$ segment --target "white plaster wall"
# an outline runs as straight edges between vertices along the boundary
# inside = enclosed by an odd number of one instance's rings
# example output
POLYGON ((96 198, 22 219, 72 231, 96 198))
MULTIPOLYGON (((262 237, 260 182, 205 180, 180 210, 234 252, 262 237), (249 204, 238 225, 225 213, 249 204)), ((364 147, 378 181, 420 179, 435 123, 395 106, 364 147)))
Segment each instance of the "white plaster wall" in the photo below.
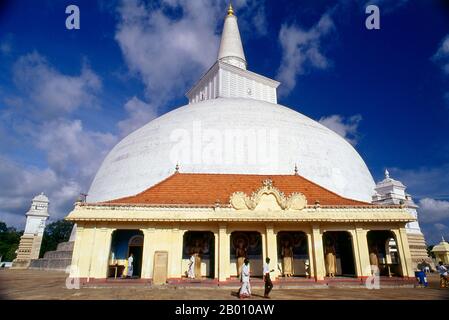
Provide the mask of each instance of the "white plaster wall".
MULTIPOLYGON (((337 134, 315 121, 293 110, 283 106, 251 99, 218 98, 181 107, 170 112, 154 120, 127 136, 115 146, 107 156, 97 173, 88 193, 88 202, 103 201, 136 194, 157 183, 173 173, 177 161, 180 166, 180 172, 193 173, 286 174, 293 174, 294 164, 298 164, 299 174, 343 196, 370 202, 375 185, 369 170, 361 157, 351 145, 337 134), (208 131, 223 134, 231 129, 242 132, 246 129, 251 129, 255 132, 265 132, 278 138, 273 140, 265 139, 268 150, 265 157, 259 157, 258 162, 244 161, 240 163, 219 161, 212 162, 204 161, 202 157, 197 162, 192 155, 190 163, 187 158, 173 159, 173 151, 179 144, 179 140, 172 140, 171 134, 183 132, 188 134, 192 141, 195 134, 194 129, 199 123, 203 132, 208 131)), ((201 141, 205 147, 215 150, 225 150, 224 143, 217 140, 211 144, 203 134, 201 141)), ((244 150, 245 156, 255 147, 247 144, 244 150)), ((245 139, 244 134, 239 134, 238 138, 245 139)), ((258 139, 258 144, 264 139, 258 139)))

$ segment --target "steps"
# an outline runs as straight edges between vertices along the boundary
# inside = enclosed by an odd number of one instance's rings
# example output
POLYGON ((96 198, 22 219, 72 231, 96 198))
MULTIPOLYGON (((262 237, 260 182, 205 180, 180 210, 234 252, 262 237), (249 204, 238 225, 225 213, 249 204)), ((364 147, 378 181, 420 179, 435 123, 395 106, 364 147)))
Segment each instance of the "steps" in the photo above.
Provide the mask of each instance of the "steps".
POLYGON ((69 242, 65 242, 58 244, 56 251, 49 251, 45 253, 43 258, 31 260, 29 268, 32 269, 44 270, 65 271, 67 267, 71 265, 72 257, 74 242, 73 241, 69 242))

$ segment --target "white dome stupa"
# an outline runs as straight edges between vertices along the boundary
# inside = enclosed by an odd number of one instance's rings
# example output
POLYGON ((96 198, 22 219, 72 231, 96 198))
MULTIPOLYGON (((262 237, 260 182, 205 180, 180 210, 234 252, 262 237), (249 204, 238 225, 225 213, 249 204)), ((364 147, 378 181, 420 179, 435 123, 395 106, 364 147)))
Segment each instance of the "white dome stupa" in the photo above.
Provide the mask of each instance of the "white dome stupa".
POLYGON ((375 183, 364 161, 350 143, 336 133, 317 122, 291 109, 278 104, 276 90, 278 82, 246 70, 246 62, 238 32, 237 19, 231 10, 226 17, 221 44, 217 61, 187 94, 189 104, 176 109, 150 122, 121 140, 106 157, 95 177, 88 193, 88 202, 102 202, 136 194, 163 180, 174 173, 175 167, 179 163, 180 171, 188 173, 257 174, 275 175, 280 174, 294 174, 295 164, 298 168, 298 174, 346 198, 370 202, 374 193, 375 183), (239 56, 222 56, 227 52, 234 53, 239 56))

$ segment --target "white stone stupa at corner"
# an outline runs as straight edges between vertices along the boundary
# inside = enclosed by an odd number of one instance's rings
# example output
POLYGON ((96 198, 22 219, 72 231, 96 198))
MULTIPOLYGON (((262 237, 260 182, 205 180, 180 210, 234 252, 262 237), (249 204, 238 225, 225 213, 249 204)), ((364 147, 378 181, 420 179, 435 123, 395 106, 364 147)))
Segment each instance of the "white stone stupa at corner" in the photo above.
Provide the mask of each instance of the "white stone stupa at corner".
POLYGON ((43 192, 33 198, 31 202, 31 206, 29 210, 26 214, 26 224, 24 232, 21 238, 16 258, 13 262, 12 268, 27 268, 29 265, 32 259, 38 259, 39 255, 46 222, 49 217, 48 209, 49 207, 49 199, 43 192))
POLYGON ((375 193, 372 198, 372 202, 375 204, 386 205, 404 205, 407 209, 416 219, 415 221, 407 223, 406 228, 412 256, 414 263, 420 263, 423 259, 432 264, 432 260, 427 256, 427 247, 424 236, 419 225, 418 214, 417 210, 418 206, 413 200, 411 195, 405 192, 406 186, 401 182, 390 177, 389 169, 386 169, 384 175, 385 175, 384 179, 376 184, 375 193))

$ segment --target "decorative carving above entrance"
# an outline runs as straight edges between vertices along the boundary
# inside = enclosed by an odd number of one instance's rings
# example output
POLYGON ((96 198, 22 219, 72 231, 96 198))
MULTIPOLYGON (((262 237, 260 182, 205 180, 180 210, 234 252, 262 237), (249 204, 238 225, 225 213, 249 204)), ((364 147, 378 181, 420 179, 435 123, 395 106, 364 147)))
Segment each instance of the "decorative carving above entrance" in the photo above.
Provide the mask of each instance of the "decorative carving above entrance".
POLYGON ((243 192, 236 192, 231 195, 230 199, 230 203, 233 208, 237 210, 301 210, 307 206, 307 198, 301 193, 293 193, 287 197, 280 190, 273 186, 273 182, 269 179, 262 181, 262 186, 250 196, 243 192))

